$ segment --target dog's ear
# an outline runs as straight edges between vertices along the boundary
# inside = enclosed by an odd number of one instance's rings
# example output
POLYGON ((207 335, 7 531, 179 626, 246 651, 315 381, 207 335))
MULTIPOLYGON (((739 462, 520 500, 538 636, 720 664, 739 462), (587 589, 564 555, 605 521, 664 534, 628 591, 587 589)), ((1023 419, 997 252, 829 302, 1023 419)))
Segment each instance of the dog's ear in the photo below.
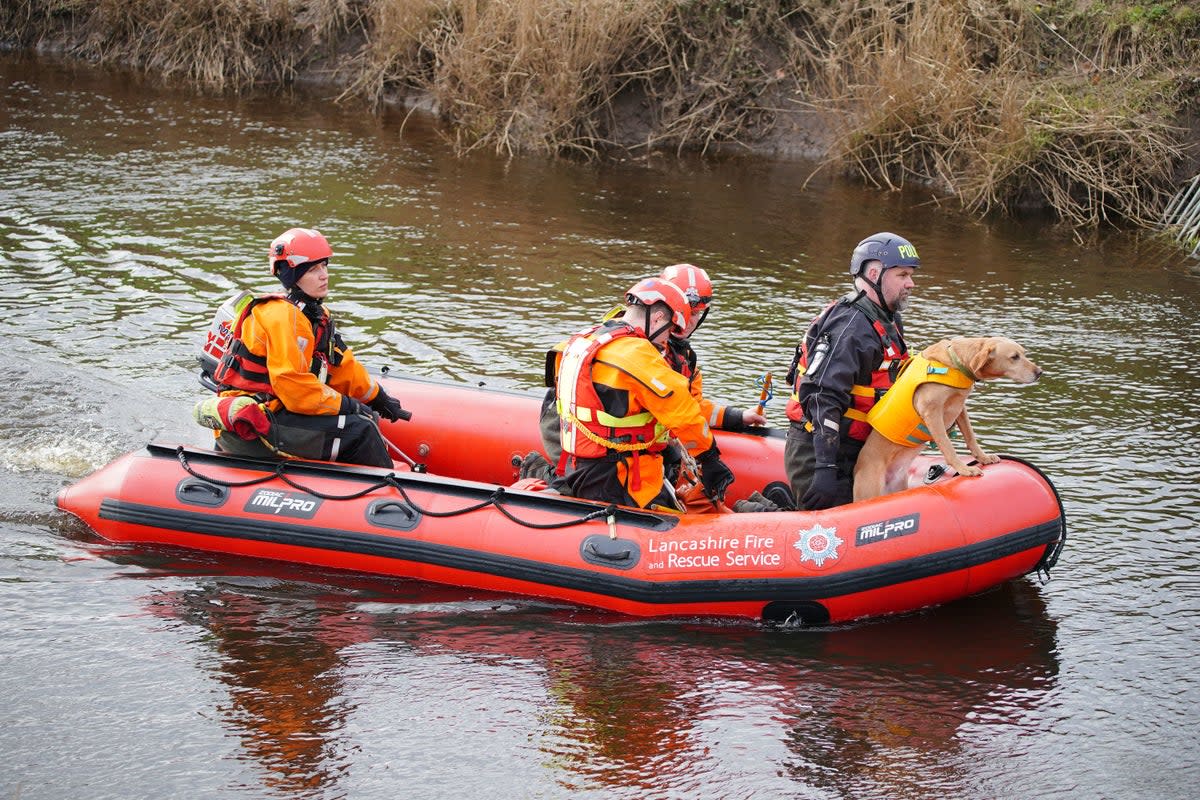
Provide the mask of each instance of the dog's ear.
POLYGON ((984 369, 988 364, 996 350, 999 341, 994 337, 990 337, 981 341, 977 350, 971 356, 968 361, 968 368, 976 375, 980 375, 984 374, 984 369))
POLYGON ((948 348, 951 343, 950 339, 944 339, 924 349, 921 354, 924 358, 941 363, 950 363, 949 351, 948 348))

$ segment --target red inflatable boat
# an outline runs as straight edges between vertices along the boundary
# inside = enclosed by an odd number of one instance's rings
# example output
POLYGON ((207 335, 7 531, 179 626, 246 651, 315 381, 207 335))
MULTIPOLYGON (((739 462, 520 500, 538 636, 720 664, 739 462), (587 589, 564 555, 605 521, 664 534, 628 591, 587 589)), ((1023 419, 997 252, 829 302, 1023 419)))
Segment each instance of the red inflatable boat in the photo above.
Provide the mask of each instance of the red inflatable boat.
MULTIPOLYGON (((513 489, 522 456, 540 447, 537 419, 541 399, 530 394, 387 376, 380 380, 414 414, 410 422, 384 423, 385 434, 419 469, 398 462, 394 470, 300 461, 269 463, 196 448, 157 443, 123 457, 61 492, 57 503, 109 540, 165 545, 308 564, 559 600, 639 616, 732 617, 817 624, 909 611, 978 593, 1005 581, 1054 566, 1065 539, 1065 519, 1056 490, 1045 476, 1026 462, 1005 458, 976 478, 945 477, 937 460, 925 457, 909 491, 825 511, 672 515, 606 506, 546 492, 513 489)), ((738 475, 727 500, 731 503, 782 477, 783 433, 771 430, 757 435, 718 433, 722 457, 738 475)))

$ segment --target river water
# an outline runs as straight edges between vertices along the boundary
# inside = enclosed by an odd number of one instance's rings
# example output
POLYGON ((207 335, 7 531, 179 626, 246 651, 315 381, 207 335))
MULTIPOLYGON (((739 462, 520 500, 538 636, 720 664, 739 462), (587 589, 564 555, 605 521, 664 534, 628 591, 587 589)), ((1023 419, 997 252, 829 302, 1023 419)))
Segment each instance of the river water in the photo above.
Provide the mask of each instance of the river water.
MULTIPOLYGON (((442 134, 422 120, 334 106, 319 95, 210 97, 91 67, 0 54, 0 328, 9 356, 0 369, 0 696, 0 798, 380 798, 870 798, 1192 798, 1200 775, 1197 651, 1200 610, 1199 351, 1200 269, 1154 239, 1111 233, 1085 245, 1041 221, 976 222, 919 194, 881 193, 810 173, 812 167, 753 158, 683 163, 670 159, 589 166, 535 158, 454 157, 442 134), (606 310, 634 280, 681 260, 705 266, 717 280, 717 305, 697 338, 709 395, 749 405, 763 370, 784 371, 803 323, 846 287, 849 250, 865 235, 889 228, 912 238, 924 258, 907 327, 916 348, 948 335, 1005 334, 1022 342, 1047 373, 1036 386, 986 385, 972 397, 972 418, 985 447, 1033 461, 1055 481, 1067 508, 1069 541, 1049 582, 1027 578, 987 594, 920 614, 822 630, 638 620, 451 588, 106 544, 52 505, 58 488, 151 439, 204 443, 188 412, 200 395, 193 354, 215 307, 237 288, 270 289, 265 244, 293 224, 320 227, 335 248, 331 304, 362 361, 425 376, 535 389, 545 348, 606 310)), ((781 396, 767 416, 783 421, 781 396)))

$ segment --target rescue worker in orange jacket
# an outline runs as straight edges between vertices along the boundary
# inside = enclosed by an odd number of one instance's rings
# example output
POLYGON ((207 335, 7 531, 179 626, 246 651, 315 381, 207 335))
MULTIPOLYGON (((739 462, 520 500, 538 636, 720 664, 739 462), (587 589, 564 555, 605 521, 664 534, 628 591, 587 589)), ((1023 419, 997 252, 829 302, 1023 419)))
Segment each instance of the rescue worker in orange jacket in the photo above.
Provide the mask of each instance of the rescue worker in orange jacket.
POLYGON ((672 330, 680 335, 687 327, 691 309, 684 294, 674 284, 655 277, 638 282, 626 295, 626 309, 621 316, 574 334, 563 349, 556 384, 561 446, 565 457, 564 491, 578 497, 641 507, 681 510, 672 487, 664 481, 662 453, 671 434, 696 459, 705 495, 719 501, 735 476, 724 463, 699 405, 690 392, 686 378, 669 367, 659 350, 672 330))
POLYGON ((787 379, 794 388, 786 410, 790 423, 785 446, 785 466, 792 494, 802 509, 823 509, 851 502, 853 495, 853 473, 856 460, 871 429, 865 416, 896 379, 899 369, 908 358, 900 312, 905 308, 914 285, 913 273, 921 264, 916 248, 905 238, 884 231, 863 239, 853 251, 850 264, 855 290, 828 306, 810 325, 797 352, 787 379))
POLYGON ((246 438, 231 430, 218 432, 218 448, 234 453, 265 457, 297 457, 385 467, 393 466, 377 423, 377 414, 390 420, 407 419, 410 415, 372 378, 343 341, 324 302, 328 292, 328 265, 333 253, 326 239, 316 230, 293 227, 271 242, 267 263, 288 293, 257 298, 244 309, 234 328, 234 338, 214 374, 221 397, 251 396, 260 401, 271 424, 262 436, 246 438))
MULTIPOLYGON (((711 428, 743 432, 747 427, 767 424, 765 416, 752 411, 719 404, 703 395, 703 379, 690 338, 707 316, 712 301, 713 286, 705 270, 690 264, 678 264, 664 268, 658 277, 676 285, 687 298, 691 311, 687 328, 681 332, 671 332, 662 351, 666 362, 689 381, 689 391, 696 399, 711 428)), ((561 357, 561 346, 547 355, 547 382, 550 386, 542 407, 540 422, 543 446, 550 459, 547 465, 537 453, 531 453, 522 465, 522 477, 543 477, 554 485, 553 469, 561 457, 556 396, 553 384, 561 357)), ((668 451, 665 455, 668 479, 673 480, 681 459, 680 453, 668 451)))

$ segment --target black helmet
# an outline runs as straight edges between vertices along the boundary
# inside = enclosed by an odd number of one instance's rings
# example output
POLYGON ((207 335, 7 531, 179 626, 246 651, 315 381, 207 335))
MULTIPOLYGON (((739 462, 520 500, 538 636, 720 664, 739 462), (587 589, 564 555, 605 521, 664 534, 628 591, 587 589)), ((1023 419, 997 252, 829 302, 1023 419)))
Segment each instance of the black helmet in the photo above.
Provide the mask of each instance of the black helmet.
POLYGON ((863 272, 865 263, 874 260, 881 261, 884 270, 895 267, 919 268, 920 260, 916 248, 906 239, 890 232, 881 232, 868 237, 858 244, 852 254, 850 265, 850 274, 858 278, 863 272))

